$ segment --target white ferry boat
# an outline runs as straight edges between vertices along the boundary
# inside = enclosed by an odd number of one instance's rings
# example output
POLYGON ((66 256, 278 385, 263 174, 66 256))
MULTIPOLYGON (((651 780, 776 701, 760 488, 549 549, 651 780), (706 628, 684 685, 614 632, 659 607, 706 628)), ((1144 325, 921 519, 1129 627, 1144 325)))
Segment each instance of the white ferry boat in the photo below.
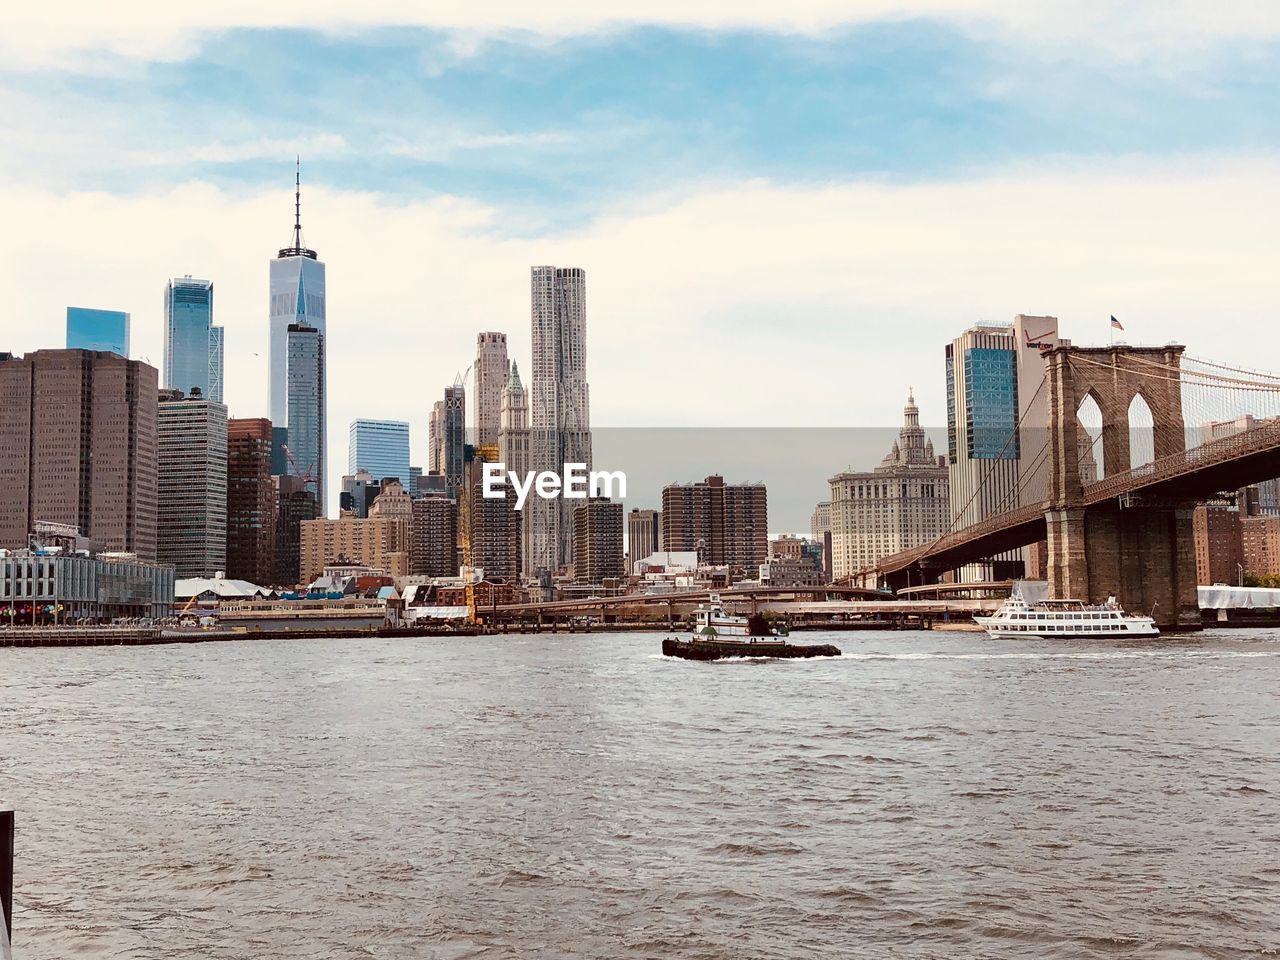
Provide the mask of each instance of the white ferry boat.
POLYGON ((1030 603, 1025 599, 1019 585, 1015 584, 1010 597, 992 616, 974 616, 975 622, 984 627, 992 638, 1036 637, 1062 639, 1114 639, 1156 637, 1160 634, 1151 616, 1126 615, 1113 596, 1104 604, 1090 605, 1078 600, 1038 600, 1030 603))

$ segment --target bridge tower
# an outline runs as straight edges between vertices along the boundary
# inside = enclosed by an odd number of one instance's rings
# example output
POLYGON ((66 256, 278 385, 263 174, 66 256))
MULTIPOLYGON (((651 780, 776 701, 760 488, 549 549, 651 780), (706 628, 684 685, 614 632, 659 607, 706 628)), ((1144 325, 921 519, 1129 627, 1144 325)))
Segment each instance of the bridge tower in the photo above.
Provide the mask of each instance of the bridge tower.
POLYGON ((1079 463, 1079 441, 1084 429, 1077 414, 1086 397, 1092 397, 1101 412, 1103 461, 1107 475, 1130 469, 1130 407, 1139 395, 1151 410, 1156 459, 1186 450, 1180 371, 1183 347, 1172 345, 1160 348, 1059 346, 1045 352, 1049 394, 1049 499, 1046 505, 1050 592, 1054 598, 1078 598, 1100 603, 1115 595, 1130 612, 1152 614, 1162 626, 1186 629, 1200 627, 1192 525, 1193 501, 1113 500, 1085 506, 1079 463))

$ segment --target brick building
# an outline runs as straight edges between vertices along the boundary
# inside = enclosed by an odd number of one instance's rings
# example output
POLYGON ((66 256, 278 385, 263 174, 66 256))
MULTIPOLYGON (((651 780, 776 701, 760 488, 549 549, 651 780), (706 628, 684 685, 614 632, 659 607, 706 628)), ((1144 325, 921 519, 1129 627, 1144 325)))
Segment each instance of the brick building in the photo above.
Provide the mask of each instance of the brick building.
POLYGON ((663 489, 662 534, 663 549, 674 552, 693 551, 698 553, 700 564, 723 565, 754 571, 767 559, 768 539, 767 491, 763 484, 726 484, 722 476, 712 475, 702 481, 688 484, 670 484, 663 489))
POLYGON ((155 367, 111 353, 83 350, 38 350, 21 358, 0 353, 0 548, 25 548, 36 520, 73 525, 105 551, 130 552, 147 561, 157 559, 157 441, 158 373, 155 367))

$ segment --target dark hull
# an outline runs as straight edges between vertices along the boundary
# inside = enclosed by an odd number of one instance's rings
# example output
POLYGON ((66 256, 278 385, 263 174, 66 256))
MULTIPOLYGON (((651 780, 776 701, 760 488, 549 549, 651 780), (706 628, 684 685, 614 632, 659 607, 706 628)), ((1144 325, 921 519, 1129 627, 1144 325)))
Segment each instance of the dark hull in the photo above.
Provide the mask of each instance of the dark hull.
POLYGON ((662 655, 692 660, 709 661, 735 657, 806 658, 828 656, 841 656, 841 651, 831 644, 811 645, 769 641, 759 642, 720 640, 683 640, 668 638, 662 642, 662 655))

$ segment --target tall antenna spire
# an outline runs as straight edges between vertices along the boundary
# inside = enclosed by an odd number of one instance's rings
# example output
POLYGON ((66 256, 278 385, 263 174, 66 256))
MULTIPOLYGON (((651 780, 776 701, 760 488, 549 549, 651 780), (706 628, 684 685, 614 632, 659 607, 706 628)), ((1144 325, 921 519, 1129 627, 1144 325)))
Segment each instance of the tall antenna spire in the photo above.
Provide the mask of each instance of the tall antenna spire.
POLYGON ((295 211, 294 248, 301 248, 302 244, 301 239, 300 212, 300 155, 296 155, 295 186, 295 211))
POLYGON ((282 258, 296 256, 304 256, 312 259, 316 259, 315 251, 304 248, 302 238, 300 216, 300 154, 295 157, 295 224, 293 229, 292 246, 280 250, 278 256, 282 258))

